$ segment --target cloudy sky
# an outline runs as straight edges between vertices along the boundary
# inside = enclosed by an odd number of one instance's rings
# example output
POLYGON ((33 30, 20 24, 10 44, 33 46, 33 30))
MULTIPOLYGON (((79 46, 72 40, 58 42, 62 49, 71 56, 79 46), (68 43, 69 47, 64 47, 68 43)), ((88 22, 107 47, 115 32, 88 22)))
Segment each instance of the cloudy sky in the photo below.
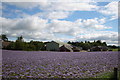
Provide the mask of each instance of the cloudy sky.
POLYGON ((7 35, 11 40, 15 40, 16 38, 17 37, 22 35, 26 41, 34 40, 45 41, 49 41, 53 40, 56 41, 83 41, 88 40, 86 41, 100 40, 105 41, 109 44, 113 44, 117 45, 118 43, 118 2, 93 2, 95 1, 89 2, 54 2, 56 1, 52 2, 45 0, 47 1, 41 2, 4 2, 0 3, 3 5, 0 8, 2 11, 2 15, 0 18, 0 20, 2 24, 2 33, 7 35))

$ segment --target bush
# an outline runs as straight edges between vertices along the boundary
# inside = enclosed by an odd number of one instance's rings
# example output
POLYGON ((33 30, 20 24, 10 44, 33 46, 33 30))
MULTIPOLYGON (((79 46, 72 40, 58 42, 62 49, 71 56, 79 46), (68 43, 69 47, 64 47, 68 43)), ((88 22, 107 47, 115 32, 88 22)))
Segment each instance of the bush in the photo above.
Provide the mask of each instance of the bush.
POLYGON ((113 51, 111 49, 107 51, 113 51))

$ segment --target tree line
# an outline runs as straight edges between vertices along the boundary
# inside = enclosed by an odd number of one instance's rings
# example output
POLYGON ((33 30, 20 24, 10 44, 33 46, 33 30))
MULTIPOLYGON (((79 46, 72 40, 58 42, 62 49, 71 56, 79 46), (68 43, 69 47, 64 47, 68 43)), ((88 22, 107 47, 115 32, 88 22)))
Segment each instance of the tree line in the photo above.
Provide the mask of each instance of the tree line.
POLYGON ((18 37, 17 38, 15 42, 11 41, 9 41, 6 35, 2 35, 0 36, 3 41, 6 42, 10 42, 10 43, 7 47, 3 47, 3 49, 12 50, 19 50, 32 51, 45 50, 45 48, 44 43, 39 41, 35 41, 25 42, 22 36, 18 37))
MULTIPOLYGON (((47 42, 38 41, 34 41, 32 40, 29 42, 25 42, 22 36, 18 37, 17 38, 15 42, 11 41, 9 41, 6 35, 3 34, 0 36, 2 40, 6 42, 10 42, 10 43, 7 47, 3 47, 3 49, 14 50, 18 50, 33 51, 40 51, 38 50, 45 51, 46 50, 45 45, 47 42)), ((81 41, 80 42, 78 41, 74 42, 68 41, 67 43, 77 47, 81 47, 83 50, 87 50, 95 46, 104 46, 111 48, 109 49, 114 49, 118 48, 118 47, 114 45, 110 46, 107 46, 107 43, 105 42, 100 41, 102 40, 95 40, 97 41, 94 40, 93 42, 87 41, 83 41, 85 42, 81 41)))
POLYGON ((107 46, 107 43, 105 42, 100 41, 102 40, 97 40, 96 42, 94 39, 94 42, 87 41, 83 42, 84 41, 78 42, 70 42, 69 40, 68 44, 70 44, 74 46, 81 47, 82 47, 83 50, 87 50, 91 48, 91 47, 98 46, 107 46))

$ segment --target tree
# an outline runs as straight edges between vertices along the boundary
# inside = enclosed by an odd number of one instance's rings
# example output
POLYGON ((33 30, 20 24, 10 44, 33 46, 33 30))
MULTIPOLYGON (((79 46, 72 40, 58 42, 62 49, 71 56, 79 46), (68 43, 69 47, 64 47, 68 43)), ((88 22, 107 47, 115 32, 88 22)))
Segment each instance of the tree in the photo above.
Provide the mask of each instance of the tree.
POLYGON ((101 40, 99 40, 95 42, 98 44, 99 47, 102 43, 101 40))
POLYGON ((37 50, 36 49, 35 45, 31 44, 28 45, 28 50, 31 51, 37 50))
POLYGON ((8 41, 8 39, 6 35, 4 34, 2 34, 2 40, 4 41, 8 41))
POLYGON ((30 44, 34 45, 36 48, 36 50, 44 50, 44 46, 45 46, 43 42, 35 41, 30 41, 30 44))
POLYGON ((23 37, 21 36, 19 37, 18 37, 15 43, 15 50, 23 50, 24 46, 25 46, 23 41, 23 37))
POLYGON ((87 43, 87 41, 84 42, 87 43))
POLYGON ((10 45, 9 45, 5 48, 9 50, 14 50, 15 48, 15 42, 11 42, 10 45))
POLYGON ((23 37, 21 36, 17 38, 17 40, 23 42, 23 37))
POLYGON ((71 44, 71 42, 69 41, 66 43, 71 44))
POLYGON ((82 46, 84 50, 87 50, 91 48, 90 44, 88 43, 84 43, 82 46))
POLYGON ((15 49, 18 50, 23 50, 23 46, 24 46, 23 42, 22 42, 18 40, 16 40, 15 45, 15 49))
POLYGON ((0 39, 2 40, 2 35, 0 35, 0 39))
POLYGON ((103 46, 107 46, 107 43, 105 42, 102 43, 103 46))

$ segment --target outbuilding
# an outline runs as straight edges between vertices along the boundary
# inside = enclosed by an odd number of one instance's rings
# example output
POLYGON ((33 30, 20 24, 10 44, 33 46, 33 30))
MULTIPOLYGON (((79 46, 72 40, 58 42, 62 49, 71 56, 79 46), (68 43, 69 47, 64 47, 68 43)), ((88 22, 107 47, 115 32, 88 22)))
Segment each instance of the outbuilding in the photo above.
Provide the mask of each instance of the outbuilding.
POLYGON ((72 47, 69 45, 64 45, 62 46, 58 49, 62 52, 73 52, 72 47))
POLYGON ((108 47, 104 46, 95 46, 91 48, 90 51, 107 51, 108 49, 108 47))
POLYGON ((47 51, 59 51, 59 44, 57 42, 53 41, 49 42, 47 42, 45 46, 47 51))

